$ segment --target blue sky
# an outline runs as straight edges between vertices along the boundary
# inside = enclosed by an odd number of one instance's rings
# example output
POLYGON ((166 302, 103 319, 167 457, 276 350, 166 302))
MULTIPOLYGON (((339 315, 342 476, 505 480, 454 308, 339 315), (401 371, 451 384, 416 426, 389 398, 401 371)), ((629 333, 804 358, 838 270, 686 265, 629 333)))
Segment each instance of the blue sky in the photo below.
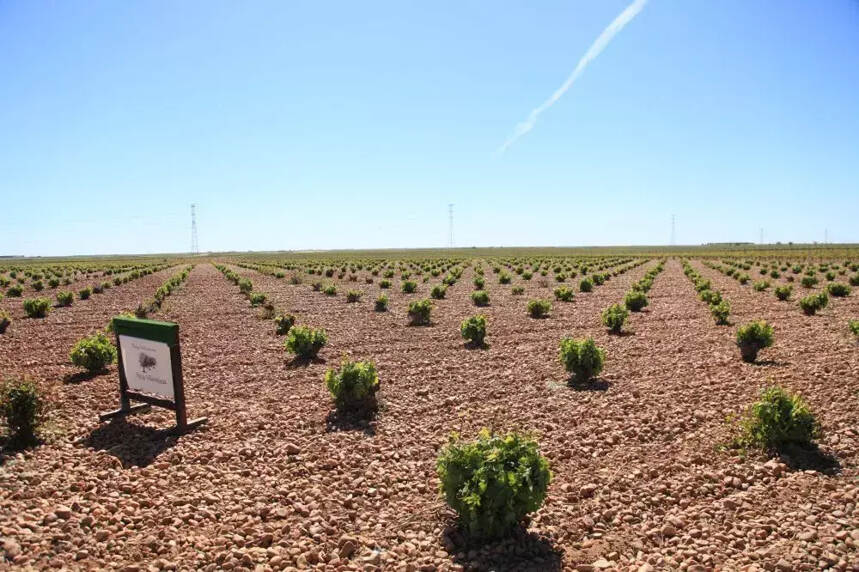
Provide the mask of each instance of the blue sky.
POLYGON ((859 1, 685 2, 650 0, 527 134, 501 155, 496 151, 524 119, 562 84, 600 33, 629 5, 629 1, 497 2, 41 2, 1 0, 0 5, 0 254, 42 255, 188 251, 191 202, 197 203, 200 247, 204 251, 445 246, 447 241, 447 203, 455 203, 456 246, 667 244, 672 213, 677 216, 677 242, 756 241, 763 226, 766 241, 822 241, 827 228, 831 241, 859 241, 859 1))

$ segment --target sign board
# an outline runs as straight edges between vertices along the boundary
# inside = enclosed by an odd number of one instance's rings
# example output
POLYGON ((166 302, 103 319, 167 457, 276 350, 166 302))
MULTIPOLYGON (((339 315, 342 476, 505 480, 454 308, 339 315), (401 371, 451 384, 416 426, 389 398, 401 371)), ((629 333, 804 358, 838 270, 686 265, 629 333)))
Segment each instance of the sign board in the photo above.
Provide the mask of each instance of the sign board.
POLYGON ((205 422, 205 417, 188 423, 186 414, 178 324, 144 319, 117 317, 112 320, 119 350, 120 409, 100 415, 101 420, 125 416, 129 414, 149 409, 152 404, 176 411, 177 429, 184 430, 205 422), (132 407, 131 400, 143 402, 132 407))
POLYGON ((124 367, 128 388, 132 390, 164 397, 171 400, 175 399, 174 383, 171 366, 170 349, 167 343, 122 334, 118 335, 122 363, 124 367))

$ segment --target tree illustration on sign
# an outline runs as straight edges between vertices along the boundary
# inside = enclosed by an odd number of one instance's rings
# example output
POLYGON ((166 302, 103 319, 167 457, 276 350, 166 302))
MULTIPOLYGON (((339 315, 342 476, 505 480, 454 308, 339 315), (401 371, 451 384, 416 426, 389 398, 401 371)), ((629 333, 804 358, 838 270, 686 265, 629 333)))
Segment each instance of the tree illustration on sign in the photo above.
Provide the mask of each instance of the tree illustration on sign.
POLYGON ((139 353, 139 363, 144 373, 151 369, 155 367, 157 363, 156 358, 145 353, 139 353))

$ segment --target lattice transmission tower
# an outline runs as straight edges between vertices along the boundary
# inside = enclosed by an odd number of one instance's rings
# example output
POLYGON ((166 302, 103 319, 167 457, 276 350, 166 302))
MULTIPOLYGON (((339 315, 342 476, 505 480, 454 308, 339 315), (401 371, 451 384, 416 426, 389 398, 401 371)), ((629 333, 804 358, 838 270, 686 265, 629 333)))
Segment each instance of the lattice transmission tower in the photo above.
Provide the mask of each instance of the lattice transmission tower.
POLYGON ((675 216, 673 213, 671 216, 671 224, 670 241, 670 245, 673 246, 676 244, 675 223, 675 216))
POLYGON ((449 216, 449 248, 454 248, 454 217, 453 210, 454 204, 448 204, 449 216))
POLYGON ((191 204, 191 253, 195 255, 199 254, 199 250, 197 229, 195 208, 195 204, 191 204))

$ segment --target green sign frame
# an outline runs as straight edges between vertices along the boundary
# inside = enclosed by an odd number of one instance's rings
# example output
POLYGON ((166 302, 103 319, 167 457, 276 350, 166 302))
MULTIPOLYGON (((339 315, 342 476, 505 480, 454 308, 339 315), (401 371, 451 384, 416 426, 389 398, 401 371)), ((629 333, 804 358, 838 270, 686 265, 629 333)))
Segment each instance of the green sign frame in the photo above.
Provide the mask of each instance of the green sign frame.
MULTIPOLYGON (((174 410, 176 416, 176 428, 180 431, 186 431, 206 422, 208 418, 199 418, 189 422, 187 418, 179 337, 179 325, 175 323, 135 318, 115 317, 112 321, 119 357, 119 380, 120 408, 110 412, 102 413, 99 417, 100 421, 126 416, 133 413, 148 411, 152 405, 174 410), (136 342, 144 343, 148 342, 159 348, 164 355, 159 357, 169 356, 169 367, 160 369, 172 379, 170 395, 162 396, 140 391, 137 387, 130 387, 128 377, 129 369, 133 369, 134 365, 124 363, 126 353, 123 347, 123 339, 127 345, 136 342), (133 400, 141 403, 132 405, 133 400)), ((146 361, 140 361, 144 371, 157 365, 157 360, 152 356, 146 355, 146 361)), ((143 379, 139 372, 134 374, 143 379)))

